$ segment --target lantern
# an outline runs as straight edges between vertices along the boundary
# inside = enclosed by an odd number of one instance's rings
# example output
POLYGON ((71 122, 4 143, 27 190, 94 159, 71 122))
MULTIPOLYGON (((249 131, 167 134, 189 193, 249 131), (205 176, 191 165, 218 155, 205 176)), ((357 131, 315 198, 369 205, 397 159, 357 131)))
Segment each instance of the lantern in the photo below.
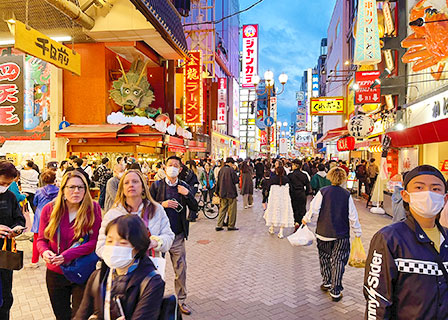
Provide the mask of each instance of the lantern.
POLYGON ((349 137, 345 137, 338 140, 337 143, 337 150, 341 152, 342 151, 347 151, 354 150, 355 144, 356 141, 354 137, 350 136, 349 137))
POLYGON ((374 127, 374 123, 373 119, 365 115, 357 115, 350 118, 348 125, 349 134, 353 137, 358 138, 363 138, 369 136, 373 131, 374 127))

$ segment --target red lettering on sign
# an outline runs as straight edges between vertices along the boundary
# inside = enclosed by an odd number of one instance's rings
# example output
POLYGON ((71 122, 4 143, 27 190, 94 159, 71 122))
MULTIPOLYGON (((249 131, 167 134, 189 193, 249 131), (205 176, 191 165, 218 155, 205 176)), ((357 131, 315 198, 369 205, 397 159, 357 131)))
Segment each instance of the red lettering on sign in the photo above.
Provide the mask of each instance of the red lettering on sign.
POLYGON ((15 125, 19 123, 20 121, 18 115, 14 114, 15 108, 14 106, 0 106, 0 125, 15 125))
POLYGON ((2 63, 4 64, 0 64, 0 81, 6 80, 13 81, 17 79, 20 73, 20 69, 19 66, 15 63, 2 63))

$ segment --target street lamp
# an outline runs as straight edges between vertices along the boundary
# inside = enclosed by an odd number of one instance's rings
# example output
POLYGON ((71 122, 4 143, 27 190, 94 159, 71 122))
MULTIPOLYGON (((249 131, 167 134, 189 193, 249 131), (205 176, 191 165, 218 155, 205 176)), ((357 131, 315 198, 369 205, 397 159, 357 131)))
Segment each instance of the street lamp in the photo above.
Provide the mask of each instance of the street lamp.
MULTIPOLYGON (((270 100, 271 96, 274 92, 274 73, 268 69, 264 74, 265 85, 265 89, 262 93, 256 92, 258 96, 262 96, 267 94, 267 116, 270 117, 271 109, 270 104, 270 100)), ((278 77, 279 81, 282 86, 281 92, 276 93, 277 96, 283 93, 286 84, 288 80, 288 76, 284 72, 278 77)), ((271 128, 269 125, 267 128, 267 158, 269 161, 271 157, 270 150, 271 128)), ((252 79, 254 85, 257 87, 261 81, 261 79, 258 75, 254 75, 252 79)))

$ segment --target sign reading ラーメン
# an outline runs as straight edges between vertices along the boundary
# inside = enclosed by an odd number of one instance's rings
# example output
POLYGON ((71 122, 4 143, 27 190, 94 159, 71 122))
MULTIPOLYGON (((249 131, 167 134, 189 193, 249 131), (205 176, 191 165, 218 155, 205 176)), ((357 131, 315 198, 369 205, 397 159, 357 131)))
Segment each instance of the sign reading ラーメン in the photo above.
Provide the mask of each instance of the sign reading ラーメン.
POLYGON ((80 55, 64 45, 57 42, 36 30, 29 27, 27 28, 21 21, 15 21, 15 48, 52 64, 63 69, 70 71, 78 75, 81 75, 81 57, 80 55))

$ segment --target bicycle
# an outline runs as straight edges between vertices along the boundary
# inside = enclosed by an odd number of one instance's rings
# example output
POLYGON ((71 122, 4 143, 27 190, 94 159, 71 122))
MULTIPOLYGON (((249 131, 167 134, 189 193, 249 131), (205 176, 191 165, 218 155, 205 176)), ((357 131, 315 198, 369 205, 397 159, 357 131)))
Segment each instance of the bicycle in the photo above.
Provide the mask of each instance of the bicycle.
POLYGON ((213 205, 211 201, 212 200, 206 201, 204 201, 204 194, 200 189, 198 192, 200 195, 198 203, 198 207, 200 211, 201 209, 203 213, 206 218, 210 219, 214 219, 218 216, 219 212, 219 206, 217 205, 213 205), (212 207, 216 206, 216 210, 212 207))

